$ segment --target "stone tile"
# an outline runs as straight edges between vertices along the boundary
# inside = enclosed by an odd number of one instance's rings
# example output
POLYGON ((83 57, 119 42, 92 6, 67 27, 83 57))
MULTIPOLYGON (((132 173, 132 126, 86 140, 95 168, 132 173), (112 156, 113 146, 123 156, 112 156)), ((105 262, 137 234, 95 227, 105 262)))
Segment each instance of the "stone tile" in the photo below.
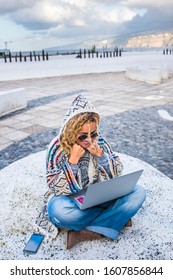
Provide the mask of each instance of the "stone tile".
POLYGON ((13 126, 14 124, 19 122, 20 121, 16 119, 13 117, 9 117, 11 118, 6 117, 5 119, 1 120, 0 121, 0 125, 3 126, 13 126))
POLYGON ((55 103, 57 102, 51 103, 51 107, 56 108, 58 109, 56 110, 64 108, 68 109, 67 108, 69 107, 73 99, 73 96, 71 99, 71 102, 70 101, 68 102, 63 103, 65 104, 58 102, 59 103, 55 103))
POLYGON ((50 106, 46 105, 41 105, 43 106, 39 106, 31 109, 30 112, 31 112, 34 111, 32 112, 37 111, 44 111, 50 108, 50 106))
POLYGON ((21 130, 30 126, 32 125, 28 122, 23 122, 21 121, 19 122, 14 125, 14 129, 21 130))
POLYGON ((13 118, 16 120, 21 121, 29 121, 33 119, 35 117, 31 114, 24 113, 22 114, 17 115, 13 118))
POLYGON ((41 125, 47 120, 45 118, 41 117, 34 117, 30 120, 30 124, 37 124, 41 125))
POLYGON ((6 136, 6 137, 8 140, 19 141, 29 136, 31 134, 18 130, 16 130, 16 131, 12 133, 8 133, 6 136))
POLYGON ((6 145, 8 142, 8 145, 11 141, 9 139, 2 136, 0 136, 0 145, 6 145))
POLYGON ((45 126, 38 125, 40 124, 34 124, 36 125, 32 125, 28 127, 22 129, 22 131, 28 133, 29 134, 33 134, 38 133, 47 129, 46 128, 45 126))
POLYGON ((32 109, 32 114, 31 112, 32 116, 36 117, 40 117, 44 116, 45 117, 50 114, 50 113, 45 110, 35 110, 33 111, 32 109))
MULTIPOLYGON (((49 113, 56 113, 57 112, 57 108, 56 107, 48 106, 47 105, 47 109, 44 110, 44 112, 49 113)), ((62 108, 62 110, 63 110, 63 109, 62 108)))
POLYGON ((56 120, 60 118, 62 120, 63 117, 65 116, 66 110, 60 110, 56 113, 50 113, 47 115, 47 119, 50 120, 54 120, 55 119, 56 120))
POLYGON ((14 132, 16 130, 14 128, 8 127, 1 127, 0 130, 0 137, 2 134, 2 136, 7 134, 10 133, 14 132))
POLYGON ((62 122, 62 116, 61 118, 52 120, 48 120, 44 122, 44 126, 48 128, 57 128, 61 126, 62 122))

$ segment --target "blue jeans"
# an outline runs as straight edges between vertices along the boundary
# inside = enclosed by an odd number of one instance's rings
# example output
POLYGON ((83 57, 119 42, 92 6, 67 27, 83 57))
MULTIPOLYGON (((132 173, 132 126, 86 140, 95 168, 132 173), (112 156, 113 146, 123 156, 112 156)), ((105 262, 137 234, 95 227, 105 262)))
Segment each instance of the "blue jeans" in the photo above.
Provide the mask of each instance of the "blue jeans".
POLYGON ((118 234, 131 217, 135 215, 142 205, 146 197, 146 193, 143 187, 136 185, 132 192, 125 196, 109 202, 84 210, 80 210, 76 204, 67 196, 55 196, 51 198, 48 204, 48 215, 49 219, 56 227, 60 228, 64 228, 76 230, 87 229, 101 234, 107 237, 112 239, 116 239, 118 234))

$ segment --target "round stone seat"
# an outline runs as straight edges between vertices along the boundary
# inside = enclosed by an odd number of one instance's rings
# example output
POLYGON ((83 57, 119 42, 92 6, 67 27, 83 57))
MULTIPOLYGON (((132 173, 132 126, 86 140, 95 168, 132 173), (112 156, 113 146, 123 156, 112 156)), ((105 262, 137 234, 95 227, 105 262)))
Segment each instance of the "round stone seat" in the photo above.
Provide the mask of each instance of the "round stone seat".
POLYGON ((0 200, 1 214, 3 218, 0 223, 1 233, 1 259, 15 260, 20 259, 84 259, 153 259, 173 259, 172 236, 172 213, 173 181, 145 162, 124 154, 119 154, 124 164, 124 173, 128 173, 136 170, 143 169, 144 171, 138 183, 144 186, 147 192, 147 197, 145 202, 141 209, 133 218, 133 226, 130 228, 124 228, 120 233, 117 240, 113 241, 106 238, 99 240, 83 242, 77 245, 70 250, 66 250, 66 232, 62 231, 55 240, 46 237, 36 255, 26 256, 23 255, 23 249, 27 241, 34 230, 34 222, 39 210, 42 205, 44 193, 47 191, 47 187, 45 177, 45 162, 46 152, 42 151, 31 155, 15 162, 0 171, 0 181, 1 195, 0 200))

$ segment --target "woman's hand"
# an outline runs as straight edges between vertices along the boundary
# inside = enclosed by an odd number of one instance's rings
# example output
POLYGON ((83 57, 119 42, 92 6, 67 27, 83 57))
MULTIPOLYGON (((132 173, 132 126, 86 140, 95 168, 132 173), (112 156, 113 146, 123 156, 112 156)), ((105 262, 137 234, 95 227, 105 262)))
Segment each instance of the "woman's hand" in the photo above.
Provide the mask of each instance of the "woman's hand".
POLYGON ((72 147, 70 151, 69 163, 74 164, 78 164, 79 159, 84 155, 85 151, 85 149, 81 147, 81 146, 76 143, 72 146, 72 147))
POLYGON ((103 151, 98 144, 97 140, 96 139, 94 140, 93 141, 89 147, 87 147, 87 150, 92 154, 99 157, 103 155, 104 152, 103 151))

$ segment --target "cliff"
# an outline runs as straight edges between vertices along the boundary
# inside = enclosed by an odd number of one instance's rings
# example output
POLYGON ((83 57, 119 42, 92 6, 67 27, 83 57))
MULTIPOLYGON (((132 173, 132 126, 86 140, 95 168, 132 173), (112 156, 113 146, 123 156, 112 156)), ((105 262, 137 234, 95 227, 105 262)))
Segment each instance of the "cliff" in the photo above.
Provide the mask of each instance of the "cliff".
POLYGON ((147 35, 143 36, 133 37, 129 39, 126 45, 126 47, 130 48, 133 47, 157 47, 155 48, 162 47, 173 46, 173 33, 162 33, 164 34, 147 35))

